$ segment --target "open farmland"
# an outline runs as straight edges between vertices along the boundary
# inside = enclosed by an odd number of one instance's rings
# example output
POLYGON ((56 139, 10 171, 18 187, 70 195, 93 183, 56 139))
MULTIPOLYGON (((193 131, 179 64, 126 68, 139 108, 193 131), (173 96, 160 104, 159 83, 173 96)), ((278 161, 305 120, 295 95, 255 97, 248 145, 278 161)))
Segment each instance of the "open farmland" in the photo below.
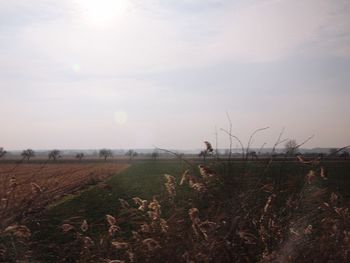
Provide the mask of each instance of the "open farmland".
MULTIPOLYGON (((23 222, 31 231, 30 239, 26 239, 26 249, 33 254, 20 254, 19 244, 15 255, 8 244, 6 250, 7 258, 29 258, 37 262, 115 262, 173 262, 348 262, 349 240, 349 205, 345 190, 349 183, 348 179, 349 162, 324 162, 320 165, 312 166, 298 162, 274 163, 264 172, 266 164, 259 162, 206 162, 204 170, 199 167, 197 162, 185 163, 168 160, 134 162, 130 168, 115 176, 108 178, 105 183, 106 188, 92 187, 78 195, 52 206, 42 214, 23 222), (313 261, 316 255, 321 255, 321 260, 313 261)), ((5 237, 3 243, 9 242, 5 237)))
POLYGON ((127 168, 128 164, 104 163, 92 163, 30 163, 26 164, 4 163, 0 165, 0 195, 1 205, 0 220, 1 224, 6 224, 15 220, 16 221, 33 213, 40 211, 50 203, 64 196, 78 191, 85 188, 89 185, 93 185, 103 181, 110 176, 115 174, 127 168))

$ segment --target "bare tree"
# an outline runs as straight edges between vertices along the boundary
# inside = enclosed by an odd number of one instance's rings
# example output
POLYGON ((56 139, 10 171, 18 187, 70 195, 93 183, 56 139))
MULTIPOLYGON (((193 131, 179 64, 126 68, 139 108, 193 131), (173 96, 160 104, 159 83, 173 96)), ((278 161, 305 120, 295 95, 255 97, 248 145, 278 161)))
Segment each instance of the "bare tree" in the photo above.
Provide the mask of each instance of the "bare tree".
POLYGON ((159 155, 158 151, 154 150, 156 151, 152 151, 154 152, 151 154, 152 159, 155 161, 158 159, 159 155))
POLYGON ((31 149, 25 149, 27 150, 23 150, 21 154, 22 158, 27 160, 28 161, 31 159, 29 158, 35 157, 35 152, 31 149))
POLYGON ((248 160, 250 156, 251 159, 256 159, 257 160, 258 159, 258 155, 257 155, 256 151, 250 151, 247 153, 247 156, 248 160))
POLYGON ((346 159, 348 159, 350 157, 350 153, 347 151, 342 151, 339 156, 340 157, 346 159))
POLYGON ((81 160, 85 157, 84 153, 77 153, 75 157, 77 159, 80 161, 83 161, 81 160))
POLYGON ((290 156, 294 155, 297 151, 298 147, 298 145, 296 141, 297 140, 292 139, 290 140, 288 140, 285 144, 285 151, 286 155, 290 156))
POLYGON ((229 124, 229 129, 227 133, 228 133, 229 137, 230 144, 229 147, 230 147, 229 150, 229 154, 228 158, 230 162, 232 155, 232 146, 233 142, 232 139, 233 139, 231 135, 232 133, 232 121, 228 112, 226 112, 226 114, 229 124))
POLYGON ((4 157, 7 153, 8 152, 4 150, 3 147, 0 147, 0 158, 4 157))
POLYGON ((301 143, 299 144, 294 140, 288 140, 286 144, 285 143, 286 154, 288 155, 292 155, 296 154, 298 149, 305 144, 314 138, 315 135, 311 135, 301 143))
POLYGON ((51 160, 55 161, 63 156, 61 156, 61 151, 60 151, 56 149, 55 149, 51 151, 50 151, 48 155, 49 160, 53 159, 51 160))
POLYGON ((109 149, 101 149, 99 152, 99 156, 103 158, 104 158, 105 162, 107 159, 108 158, 113 156, 113 155, 112 151, 109 149))
POLYGON ((131 149, 129 150, 125 153, 126 154, 124 155, 129 157, 129 161, 131 162, 133 158, 137 156, 138 155, 137 152, 131 149))

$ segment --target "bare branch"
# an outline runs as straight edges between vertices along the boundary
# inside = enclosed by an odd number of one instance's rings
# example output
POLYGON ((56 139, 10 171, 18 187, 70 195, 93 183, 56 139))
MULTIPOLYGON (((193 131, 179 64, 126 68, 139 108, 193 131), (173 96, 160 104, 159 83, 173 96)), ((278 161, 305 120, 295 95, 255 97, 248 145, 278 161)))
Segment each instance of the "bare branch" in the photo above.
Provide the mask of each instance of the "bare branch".
POLYGON ((237 136, 233 135, 228 131, 222 128, 220 130, 226 133, 227 134, 231 137, 236 139, 240 144, 242 150, 242 154, 244 157, 245 153, 244 147, 241 141, 237 136))
POLYGON ((296 149, 307 143, 309 141, 315 137, 314 133, 313 135, 309 137, 300 144, 295 146, 294 149, 296 149))
POLYGON ((232 135, 231 137, 232 131, 232 121, 228 112, 226 110, 226 114, 229 124, 229 138, 230 142, 229 155, 229 161, 231 160, 232 154, 232 135))
POLYGON ((284 135, 285 128, 283 127, 276 142, 273 147, 272 152, 272 154, 275 153, 276 147, 280 144, 287 141, 288 139, 289 138, 282 140, 281 140, 283 133, 284 135))
POLYGON ((182 161, 184 162, 190 166, 195 169, 196 166, 192 163, 182 157, 182 156, 175 152, 165 149, 160 148, 156 146, 153 147, 156 149, 156 150, 165 152, 169 153, 173 155, 178 159, 180 160, 178 161, 182 161))
POLYGON ((215 126, 215 149, 216 155, 216 159, 217 161, 219 156, 218 153, 218 133, 217 126, 215 126))
POLYGON ((265 143, 267 142, 263 143, 258 152, 260 154, 262 150, 265 146, 267 143, 265 143))
POLYGON ((265 128, 260 128, 254 131, 251 135, 249 139, 248 144, 246 150, 246 155, 248 154, 251 144, 253 138, 255 134, 256 134, 261 131, 268 129, 270 128, 268 127, 263 127, 265 128))
POLYGON ((344 149, 350 148, 350 145, 343 147, 333 152, 326 156, 328 157, 332 156, 336 154, 341 151, 346 150, 344 149))

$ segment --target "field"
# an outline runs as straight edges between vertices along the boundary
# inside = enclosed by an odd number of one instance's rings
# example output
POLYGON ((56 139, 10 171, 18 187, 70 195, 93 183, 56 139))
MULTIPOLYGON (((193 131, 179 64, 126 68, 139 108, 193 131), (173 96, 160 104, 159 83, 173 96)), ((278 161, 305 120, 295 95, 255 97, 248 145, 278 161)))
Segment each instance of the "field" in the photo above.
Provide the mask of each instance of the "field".
POLYGON ((2 211, 0 218, 1 224, 5 225, 12 221, 17 221, 43 208, 50 203, 61 198, 66 195, 76 192, 86 187, 103 181, 110 176, 125 169, 129 165, 110 163, 106 164, 102 163, 62 163, 58 164, 52 163, 26 163, 22 164, 10 163, 2 163, 0 166, 0 196, 2 211))
MULTIPOLYGON (((52 204, 42 213, 32 215, 19 222, 28 228, 27 235, 17 231, 18 242, 11 240, 9 235, 0 236, 0 250, 9 263, 19 259, 35 262, 192 262, 348 262, 350 250, 350 220, 348 190, 350 186, 349 174, 350 162, 325 162, 315 165, 307 165, 296 162, 278 162, 270 164, 263 162, 223 162, 209 161, 199 168, 199 161, 181 162, 173 160, 149 161, 136 161, 120 173, 107 178, 103 186, 92 187, 79 194, 52 204)), ((84 164, 87 171, 92 164, 98 172, 111 167, 112 163, 84 164)), ((71 170, 65 170, 66 179, 80 173, 77 164, 71 164, 71 170)))

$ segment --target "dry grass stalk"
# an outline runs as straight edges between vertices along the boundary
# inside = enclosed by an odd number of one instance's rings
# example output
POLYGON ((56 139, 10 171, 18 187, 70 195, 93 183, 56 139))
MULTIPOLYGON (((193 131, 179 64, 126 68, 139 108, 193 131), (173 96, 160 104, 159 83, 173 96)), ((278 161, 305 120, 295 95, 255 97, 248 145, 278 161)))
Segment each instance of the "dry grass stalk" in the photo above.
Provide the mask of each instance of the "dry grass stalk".
POLYGON ((80 227, 81 231, 86 232, 87 231, 89 227, 87 222, 88 221, 84 220, 80 227))
POLYGON ((161 247, 157 241, 155 239, 151 238, 146 238, 148 239, 144 239, 142 242, 143 245, 146 246, 147 250, 149 251, 153 251, 157 249, 160 249, 161 247))
POLYGON ((206 240, 208 240, 208 234, 214 230, 217 226, 217 224, 208 220, 202 222, 199 216, 199 210, 196 208, 190 208, 188 212, 190 219, 192 223, 192 228, 196 236, 198 236, 202 237, 206 240))
POLYGON ((205 179, 211 178, 216 176, 216 172, 208 167, 207 167, 203 165, 199 165, 199 167, 198 165, 199 171, 202 177, 205 179))
POLYGON ((13 176, 12 176, 9 182, 9 187, 12 191, 13 190, 18 186, 16 178, 13 176))
POLYGON ((125 250, 129 248, 129 244, 125 242, 122 242, 114 241, 110 243, 117 249, 124 250, 125 250))
POLYGON ((82 239, 83 241, 84 249, 89 249, 94 246, 94 242, 90 237, 86 236, 85 235, 82 239))
POLYGON ((135 204, 139 205, 138 209, 141 211, 145 212, 147 210, 148 206, 148 201, 146 200, 144 200, 138 197, 133 197, 135 198, 132 198, 135 203, 135 204))
POLYGON ((153 199, 150 203, 148 207, 151 211, 148 212, 150 217, 153 221, 160 219, 161 211, 161 207, 156 197, 153 197, 153 199))
POLYGON ((204 193, 207 192, 207 189, 203 183, 196 183, 191 185, 190 184, 191 188, 200 193, 204 193))
POLYGON ((108 215, 107 213, 106 217, 107 223, 108 221, 109 227, 108 232, 109 236, 113 237, 114 235, 120 231, 120 227, 118 225, 117 227, 117 222, 116 218, 111 215, 108 215))
POLYGON ((41 187, 37 184, 32 182, 31 185, 32 193, 35 195, 41 194, 43 191, 41 187))
POLYGON ((131 207, 130 206, 129 203, 125 200, 120 198, 119 201, 121 205, 121 206, 123 209, 127 209, 131 207))
POLYGON ((316 173, 312 170, 311 169, 307 175, 306 174, 308 184, 314 183, 312 182, 314 181, 316 177, 316 173))
POLYGON ((206 147, 206 152, 209 153, 213 153, 213 151, 214 151, 212 146, 210 142, 206 141, 204 141, 204 143, 206 147))
POLYGON ((113 236, 120 231, 120 228, 119 227, 115 225, 111 225, 109 228, 108 232, 110 236, 113 236))
POLYGON ((179 185, 183 185, 184 183, 189 181, 191 174, 190 176, 190 171, 188 168, 187 171, 186 169, 182 175, 181 180, 179 185))
POLYGON ((64 233, 68 232, 75 229, 74 226, 73 226, 70 224, 62 224, 60 228, 61 228, 64 233))
POLYGON ((117 221, 116 218, 111 215, 108 215, 107 213, 106 218, 106 219, 109 225, 112 226, 116 225, 117 221))
POLYGON ((129 261, 131 263, 135 262, 136 258, 135 260, 136 257, 132 250, 129 249, 126 253, 129 261))
POLYGON ((161 230, 163 233, 167 233, 169 229, 169 226, 166 220, 162 218, 160 220, 160 224, 161 230))
POLYGON ((19 238, 29 238, 31 236, 31 232, 27 227, 23 225, 19 225, 15 224, 16 225, 7 226, 9 227, 5 228, 4 233, 10 233, 19 238))
POLYGON ((140 231, 144 233, 150 233, 151 231, 151 229, 149 225, 145 223, 140 226, 140 231))
POLYGON ((328 179, 326 175, 324 167, 321 167, 320 170, 320 175, 322 179, 327 180, 328 179))
POLYGON ((176 195, 176 182, 174 177, 170 175, 166 174, 165 173, 166 182, 165 184, 168 195, 170 199, 171 200, 173 201, 176 195))

